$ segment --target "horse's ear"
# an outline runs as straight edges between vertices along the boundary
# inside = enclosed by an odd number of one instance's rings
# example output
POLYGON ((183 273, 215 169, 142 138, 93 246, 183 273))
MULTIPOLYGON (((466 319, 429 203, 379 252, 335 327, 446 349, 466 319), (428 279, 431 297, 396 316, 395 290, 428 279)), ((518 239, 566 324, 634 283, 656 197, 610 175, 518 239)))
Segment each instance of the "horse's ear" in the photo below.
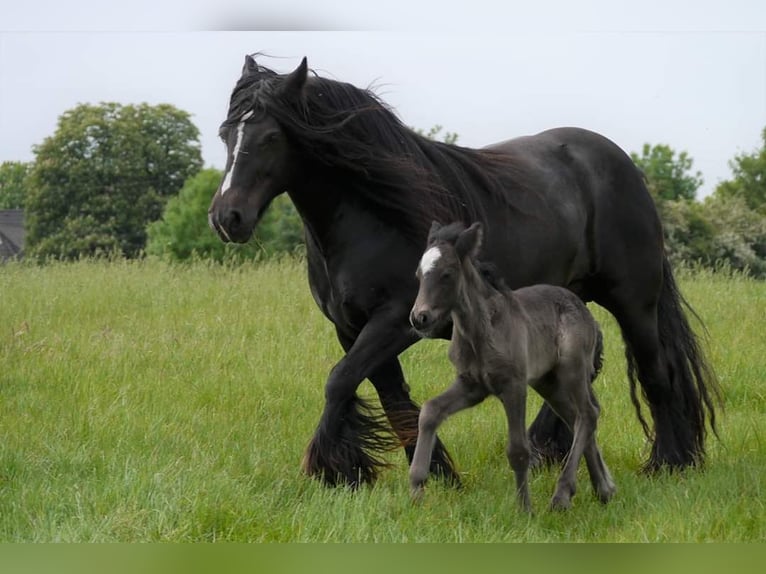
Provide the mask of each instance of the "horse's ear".
POLYGON ((300 94, 306 82, 308 72, 307 61, 306 57, 304 57, 298 67, 285 78, 282 88, 283 93, 287 95, 296 95, 300 94))
POLYGON ((440 223, 438 221, 434 220, 431 225, 428 235, 428 241, 430 242, 433 237, 438 230, 442 227, 440 223))
POLYGON ((456 241, 455 248, 461 260, 468 255, 474 258, 477 256, 481 247, 483 238, 483 225, 479 222, 475 222, 468 228, 461 232, 456 241))
POLYGON ((254 58, 250 55, 246 55, 244 64, 242 70, 242 77, 246 77, 258 73, 258 66, 254 58))

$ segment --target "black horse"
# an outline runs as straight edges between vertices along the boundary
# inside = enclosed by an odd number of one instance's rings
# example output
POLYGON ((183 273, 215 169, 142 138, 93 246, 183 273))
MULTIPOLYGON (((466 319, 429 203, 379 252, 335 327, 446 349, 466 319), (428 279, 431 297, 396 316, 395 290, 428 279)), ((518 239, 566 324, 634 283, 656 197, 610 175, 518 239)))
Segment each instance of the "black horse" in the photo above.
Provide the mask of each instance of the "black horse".
MULTIPOLYGON (((279 75, 247 56, 219 134, 229 149, 225 175, 209 209, 209 223, 223 241, 246 242, 273 198, 287 191, 303 221, 306 235, 309 285, 317 304, 334 325, 345 355, 332 370, 326 385, 324 411, 302 462, 307 473, 333 485, 373 481, 382 465, 380 450, 402 443, 411 462, 417 430, 418 408, 412 401, 397 356, 418 340, 407 319, 418 288, 415 272, 432 220, 482 222, 486 233, 481 258, 494 264, 511 289, 540 282, 567 287, 585 301, 595 301, 617 317, 625 343, 631 397, 645 433, 654 442, 645 469, 682 468, 703 463, 708 423, 714 431, 717 384, 685 315, 681 296, 664 253, 661 224, 640 172, 621 148, 602 136, 582 129, 560 128, 476 150, 432 141, 410 130, 370 91, 308 73, 305 57, 294 72, 279 75), (391 435, 389 426, 355 395, 363 379, 371 380, 398 441, 391 435), (642 415, 636 385, 637 380, 654 422, 652 429, 642 415)), ((572 443, 571 433, 546 405, 528 430, 534 450, 547 460, 561 460, 572 443)), ((440 442, 436 442, 430 471, 457 480, 451 459, 440 442)))

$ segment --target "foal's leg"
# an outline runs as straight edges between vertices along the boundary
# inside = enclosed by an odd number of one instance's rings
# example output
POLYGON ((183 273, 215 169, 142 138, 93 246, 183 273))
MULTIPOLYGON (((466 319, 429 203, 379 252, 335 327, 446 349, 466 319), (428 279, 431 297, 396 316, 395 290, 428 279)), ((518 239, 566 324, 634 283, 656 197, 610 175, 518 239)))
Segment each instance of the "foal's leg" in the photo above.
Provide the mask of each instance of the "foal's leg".
MULTIPOLYGON (((408 463, 412 462, 417 436, 419 408, 411 399, 408 386, 406 382, 398 358, 395 357, 383 364, 369 375, 369 379, 377 391, 383 409, 394 432, 404 448, 408 463)), ((438 477, 443 477, 449 482, 455 485, 460 485, 459 477, 454 469, 454 464, 448 452, 437 436, 430 467, 431 473, 438 477)), ((336 332, 338 339, 345 351, 349 352, 354 343, 354 339, 343 332, 336 326, 336 332)))
POLYGON ((528 475, 530 463, 530 446, 525 427, 526 407, 526 382, 522 379, 513 379, 508 381, 503 381, 503 390, 500 396, 504 406, 508 422, 508 433, 509 439, 506 454, 515 476, 517 499, 520 506, 525 512, 531 512, 531 505, 528 482, 528 475))
POLYGON ((584 454, 592 486, 597 497, 603 503, 607 503, 613 496, 616 491, 616 487, 608 468, 605 463, 599 450, 596 442, 594 433, 584 450, 584 454))
MULTIPOLYGON (((388 419, 394 431, 404 448, 408 462, 412 462, 417 438, 419 409, 417 405, 411 400, 401 367, 398 359, 393 359, 371 374, 369 378, 378 393, 382 405, 388 419)), ((453 461, 442 443, 437 436, 430 463, 430 473, 438 477, 442 477, 454 485, 460 485, 459 477, 455 471, 453 461)))
POLYGON ((459 376, 445 392, 429 400, 424 404, 419 415, 418 428, 419 432, 412 462, 409 473, 409 477, 412 497, 417 500, 423 496, 423 486, 427 479, 432 452, 436 441, 436 432, 441 423, 454 413, 477 404, 486 398, 488 392, 482 387, 459 376))
POLYGON ((571 507, 571 499, 576 491, 576 475, 580 460, 595 430, 598 413, 589 399, 588 378, 588 370, 578 366, 572 367, 568 365, 559 367, 556 374, 553 390, 545 398, 556 412, 573 430, 573 438, 572 445, 558 480, 555 492, 551 500, 551 508, 555 510, 563 510, 571 507))
MULTIPOLYGON (((595 429, 593 434, 585 447, 584 455, 592 486, 596 495, 602 503, 607 503, 612 497, 616 491, 616 486, 598 448, 596 440, 596 436, 595 429)), ((590 402, 598 417, 600 410, 591 386, 590 391, 590 402)))

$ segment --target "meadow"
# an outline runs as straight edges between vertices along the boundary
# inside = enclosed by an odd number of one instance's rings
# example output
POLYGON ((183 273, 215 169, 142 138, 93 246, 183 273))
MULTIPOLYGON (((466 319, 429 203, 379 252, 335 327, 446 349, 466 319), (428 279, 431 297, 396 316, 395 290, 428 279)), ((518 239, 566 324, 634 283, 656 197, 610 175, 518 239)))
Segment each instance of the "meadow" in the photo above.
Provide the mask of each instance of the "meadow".
MULTIPOLYGON (((611 503, 603 506, 593 497, 583 463, 572 509, 562 514, 546 510, 558 472, 541 470, 530 479, 534 516, 523 515, 516 509, 512 475, 504 454, 506 425, 500 403, 492 400, 448 420, 440 433, 457 464, 465 485, 460 491, 431 480, 423 504, 410 504, 404 452, 388 453, 391 464, 375 485, 355 490, 327 488, 301 474, 299 463, 321 413, 326 375, 342 354, 332 327, 315 306, 308 289, 304 262, 290 259, 256 266, 230 267, 204 263, 170 266, 155 260, 71 263, 38 266, 16 263, 0 266, 0 542, 109 541, 391 542, 766 541, 766 358, 763 328, 766 311, 766 284, 732 273, 679 272, 679 285, 708 327, 706 346, 724 391, 725 408, 719 419, 720 440, 709 437, 707 466, 682 473, 645 476, 638 471, 649 450, 629 398, 621 338, 615 322, 601 308, 592 307, 605 333, 605 366, 594 386, 602 406, 598 440, 619 490, 611 503)), ((421 403, 441 390, 453 377, 443 341, 424 341, 400 357, 415 400, 421 403)), ((375 402, 371 384, 364 382, 359 393, 375 402)), ((530 395, 528 418, 535 414, 540 399, 530 395)))

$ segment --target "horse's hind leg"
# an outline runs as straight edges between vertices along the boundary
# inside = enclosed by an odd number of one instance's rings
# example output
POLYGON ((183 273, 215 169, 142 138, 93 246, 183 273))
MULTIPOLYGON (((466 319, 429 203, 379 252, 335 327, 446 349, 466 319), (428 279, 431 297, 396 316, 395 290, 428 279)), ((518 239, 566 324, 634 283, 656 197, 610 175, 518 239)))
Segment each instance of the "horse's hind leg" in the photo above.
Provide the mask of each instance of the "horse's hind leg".
POLYGON ((483 387, 472 383, 459 376, 447 390, 426 402, 423 406, 419 416, 417 441, 409 474, 411 492, 414 499, 422 498, 423 486, 427 479, 433 449, 436 442, 436 432, 439 426, 451 415, 459 411, 477 404, 486 398, 487 394, 483 387))
POLYGON ((625 278, 607 293, 600 294, 595 300, 610 311, 620 324, 626 348, 631 396, 646 434, 653 442, 650 457, 643 469, 653 471, 664 467, 678 469, 703 463, 705 450, 706 418, 714 431, 714 400, 719 396, 718 385, 684 313, 682 297, 676 285, 667 258, 632 265, 631 269, 638 270, 641 277, 625 278), (636 377, 640 384, 654 422, 653 432, 642 417, 636 392, 636 377))
POLYGON ((548 404, 544 402, 528 431, 532 457, 531 462, 533 468, 543 465, 553 465, 563 461, 571 446, 573 438, 572 432, 565 422, 558 416, 548 404))
MULTIPOLYGON (((384 364, 368 377, 378 393, 382 406, 395 433, 404 447, 408 462, 412 463, 418 431, 418 424, 419 408, 411 399, 407 385, 398 359, 394 358, 384 364)), ((438 477, 443 477, 455 486, 460 484, 459 476, 454 469, 454 464, 446 449, 437 436, 430 463, 430 473, 438 477)))

